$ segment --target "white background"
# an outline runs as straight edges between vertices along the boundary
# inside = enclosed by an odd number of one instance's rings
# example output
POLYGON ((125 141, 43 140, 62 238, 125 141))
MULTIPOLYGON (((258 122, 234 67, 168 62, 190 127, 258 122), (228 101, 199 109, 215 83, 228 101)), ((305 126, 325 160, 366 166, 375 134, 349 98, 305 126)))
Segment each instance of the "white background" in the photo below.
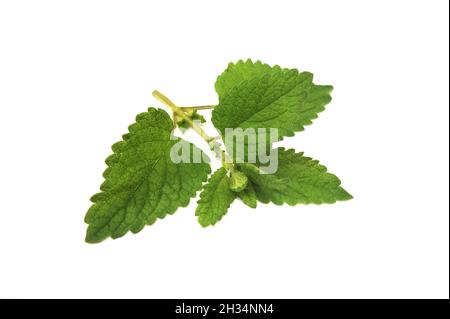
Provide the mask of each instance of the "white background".
POLYGON ((448 1, 135 1, 0 1, 0 297, 141 297, 154 298, 241 297, 264 298, 449 298, 448 134, 449 130, 448 1), (255 211, 236 201, 221 222, 214 227, 202 229, 194 218, 195 202, 140 233, 94 245, 84 244, 84 214, 90 205, 89 197, 98 191, 110 146, 119 139, 137 114, 160 104, 150 96, 153 89, 159 89, 181 105, 218 103, 213 83, 229 62, 248 57, 268 63, 314 72, 316 84, 334 84, 333 100, 324 113, 302 133, 281 143, 318 159, 343 180, 343 186, 356 197, 351 201, 325 206, 288 206, 260 205, 255 211))

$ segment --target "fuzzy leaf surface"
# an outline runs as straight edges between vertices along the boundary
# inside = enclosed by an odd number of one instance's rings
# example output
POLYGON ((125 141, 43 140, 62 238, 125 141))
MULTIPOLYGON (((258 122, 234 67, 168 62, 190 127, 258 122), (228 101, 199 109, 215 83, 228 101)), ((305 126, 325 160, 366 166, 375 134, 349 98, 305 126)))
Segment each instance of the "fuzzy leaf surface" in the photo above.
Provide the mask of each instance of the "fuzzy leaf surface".
POLYGON ((252 183, 250 182, 249 182, 246 188, 242 191, 238 193, 239 198, 243 201, 242 202, 251 208, 256 208, 257 206, 257 197, 252 183))
POLYGON ((254 188, 258 200, 264 203, 272 202, 278 205, 285 203, 290 205, 303 204, 311 204, 334 203, 337 201, 349 200, 353 197, 340 186, 341 182, 336 176, 328 172, 326 168, 317 161, 303 155, 303 153, 296 153, 291 149, 278 148, 279 159, 277 172, 273 174, 260 174, 260 170, 255 164, 241 164, 240 168, 249 178, 254 188))
POLYGON ((205 185, 203 190, 200 194, 200 199, 195 213, 198 218, 199 223, 204 227, 216 224, 226 214, 229 207, 236 197, 236 193, 230 189, 230 179, 225 168, 222 167, 214 172, 213 174, 205 185))
POLYGON ((180 137, 171 139, 172 121, 166 112, 159 109, 149 108, 147 112, 139 114, 136 118, 136 122, 129 127, 129 132, 123 136, 123 140, 112 146, 113 154, 106 159, 107 168, 103 175, 105 179, 100 188, 101 192, 91 198, 93 204, 89 209, 85 217, 85 222, 89 225, 87 230, 86 241, 90 243, 97 243, 109 237, 116 238, 123 236, 129 231, 136 233, 143 229, 144 225, 151 225, 159 218, 163 218, 168 214, 173 214, 177 208, 187 206, 190 200, 202 186, 210 171, 210 165, 204 162, 192 163, 193 153, 202 154, 200 150, 188 142, 187 146, 190 152, 191 163, 175 163, 171 160, 170 152, 173 145, 181 141, 180 137))
MULTIPOLYGON (((240 61, 235 64, 230 64, 223 74, 218 77, 215 87, 219 95, 219 103, 212 112, 212 122, 224 137, 226 128, 253 129, 256 135, 256 146, 263 141, 267 144, 274 141, 269 140, 269 128, 274 128, 278 130, 278 136, 276 140, 280 140, 286 136, 292 136, 297 132, 304 130, 304 127, 312 122, 331 100, 332 85, 317 85, 313 83, 313 75, 308 72, 300 72, 295 69, 283 69, 278 66, 271 67, 258 61, 254 63, 249 60, 245 62, 240 61), (266 136, 258 136, 258 129, 266 129, 266 136)), ((252 142, 247 140, 242 142, 236 141, 234 143, 244 144, 245 149, 252 142)), ((240 153, 230 149, 231 145, 226 145, 229 152, 240 153)))

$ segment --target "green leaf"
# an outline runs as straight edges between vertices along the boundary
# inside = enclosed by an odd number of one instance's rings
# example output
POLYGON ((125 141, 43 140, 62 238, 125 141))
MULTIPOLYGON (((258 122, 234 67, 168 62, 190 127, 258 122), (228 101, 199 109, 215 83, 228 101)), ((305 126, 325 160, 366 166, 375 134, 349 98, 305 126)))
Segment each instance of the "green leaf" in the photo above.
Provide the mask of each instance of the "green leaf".
POLYGON ((210 171, 210 166, 206 163, 192 163, 193 152, 203 155, 200 150, 190 143, 185 144, 190 152, 190 163, 174 163, 170 157, 171 147, 182 140, 178 138, 171 138, 172 121, 166 112, 159 109, 149 108, 147 112, 139 114, 136 118, 136 122, 129 127, 129 132, 123 136, 123 141, 117 143, 112 146, 113 154, 107 158, 106 162, 108 166, 104 173, 105 181, 100 187, 101 191, 90 199, 94 204, 89 208, 84 221, 89 224, 86 236, 86 242, 97 243, 109 237, 116 238, 123 236, 129 231, 136 233, 143 229, 144 225, 151 225, 159 218, 163 218, 168 214, 173 214, 177 208, 187 206, 190 200, 202 186, 210 171))
MULTIPOLYGON (((287 136, 292 136, 297 132, 304 130, 304 127, 312 122, 331 100, 332 86, 313 84, 313 75, 308 72, 299 72, 295 69, 282 69, 278 66, 271 67, 258 61, 254 64, 250 61, 244 62, 240 61, 236 64, 230 64, 226 71, 217 79, 216 88, 219 95, 219 103, 212 112, 212 121, 223 137, 226 128, 254 129, 256 134, 259 127, 267 130, 266 142, 275 142, 269 140, 269 128, 278 128, 278 137, 275 141, 287 136)), ((229 153, 231 145, 227 145, 229 153)), ((245 146, 249 142, 245 141, 245 146)))
POLYGON ((238 193, 239 198, 241 199, 243 203, 252 208, 256 208, 257 206, 257 197, 253 186, 251 182, 249 182, 244 190, 238 193))
POLYGON ((195 213, 198 218, 199 223, 204 227, 216 224, 226 213, 229 207, 236 197, 236 193, 231 190, 229 185, 230 181, 225 168, 222 167, 216 171, 213 174, 205 185, 203 190, 200 194, 200 199, 195 213))
POLYGON ((301 204, 309 204, 334 203, 337 201, 348 200, 353 197, 340 186, 341 182, 335 175, 328 173, 326 167, 319 164, 319 162, 303 155, 303 153, 296 153, 291 149, 278 148, 279 159, 277 172, 273 174, 262 174, 259 168, 252 164, 242 164, 238 166, 248 177, 253 184, 258 200, 264 203, 272 202, 279 205, 286 203, 290 205, 301 204))
POLYGON ((250 58, 246 61, 240 60, 236 63, 230 63, 225 71, 220 75, 218 77, 215 84, 215 89, 219 96, 219 97, 223 97, 229 93, 233 88, 239 85, 244 81, 250 80, 253 78, 267 74, 271 74, 276 73, 282 71, 289 71, 286 69, 282 70, 279 66, 272 67, 267 64, 264 64, 260 61, 256 61, 254 64, 250 58))

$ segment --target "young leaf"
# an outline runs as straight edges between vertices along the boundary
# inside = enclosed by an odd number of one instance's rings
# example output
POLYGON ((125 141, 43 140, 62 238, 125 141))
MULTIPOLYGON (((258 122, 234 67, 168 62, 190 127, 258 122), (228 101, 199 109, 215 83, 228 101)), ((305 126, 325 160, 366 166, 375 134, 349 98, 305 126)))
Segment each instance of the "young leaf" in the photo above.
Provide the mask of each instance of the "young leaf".
POLYGON ((244 190, 247 186, 248 182, 248 179, 246 175, 239 171, 235 170, 231 172, 230 177, 230 189, 235 192, 240 192, 244 190))
POLYGON ((202 152, 192 144, 188 144, 191 158, 190 163, 174 163, 170 157, 170 152, 173 145, 182 140, 178 138, 171 139, 172 121, 166 112, 159 109, 149 108, 147 112, 139 114, 136 118, 136 122, 129 127, 129 132, 123 136, 123 141, 114 144, 112 148, 113 154, 107 158, 106 162, 108 166, 103 175, 106 179, 100 188, 102 192, 93 196, 91 200, 94 204, 89 208, 84 221, 89 224, 85 240, 90 243, 97 243, 109 237, 116 238, 123 236, 129 231, 137 233, 146 225, 151 225, 159 218, 163 218, 168 214, 173 214, 177 208, 187 206, 190 200, 202 186, 210 171, 210 166, 206 163, 192 163, 193 152, 202 152))
POLYGON ((198 218, 199 223, 204 227, 216 224, 226 213, 229 207, 236 197, 236 193, 230 189, 229 180, 226 169, 222 167, 216 171, 213 174, 205 185, 203 190, 200 194, 200 198, 195 214, 198 218))
POLYGON ((256 208, 257 206, 257 197, 253 186, 251 182, 249 182, 244 190, 238 193, 239 198, 241 199, 243 203, 252 208, 256 208))
POLYGON ((341 200, 347 200, 353 197, 340 186, 341 182, 335 175, 328 173, 325 166, 319 164, 319 162, 308 157, 303 156, 303 153, 296 153, 291 149, 278 148, 279 159, 277 172, 274 174, 260 174, 257 167, 252 164, 240 164, 240 169, 246 174, 253 184, 258 200, 264 203, 272 202, 278 205, 285 203, 290 205, 301 204, 309 204, 334 203, 341 200))
MULTIPOLYGON (((317 118, 319 112, 323 111, 326 104, 331 101, 332 86, 312 84, 313 76, 310 72, 299 72, 295 69, 290 70, 281 68, 277 66, 271 68, 260 62, 253 63, 249 61, 245 62, 240 61, 235 65, 231 64, 228 68, 218 79, 216 83, 216 89, 219 95, 219 105, 215 107, 212 113, 212 122, 223 136, 226 128, 240 128, 244 129, 251 128, 257 133, 258 128, 268 129, 273 128, 278 129, 278 140, 286 136, 293 136, 295 132, 302 131, 306 125, 311 124, 313 119, 317 118)), ((265 136, 267 143, 269 135, 265 136)))

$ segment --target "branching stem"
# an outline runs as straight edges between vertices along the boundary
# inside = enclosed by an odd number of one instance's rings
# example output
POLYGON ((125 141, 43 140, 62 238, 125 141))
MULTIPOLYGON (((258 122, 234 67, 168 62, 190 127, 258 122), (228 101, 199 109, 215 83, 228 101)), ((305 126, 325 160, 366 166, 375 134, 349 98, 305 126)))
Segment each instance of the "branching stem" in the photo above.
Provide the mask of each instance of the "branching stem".
POLYGON ((160 92, 156 90, 155 89, 152 93, 153 96, 159 100, 165 105, 171 109, 171 111, 179 117, 185 120, 193 129, 196 132, 209 144, 213 141, 215 140, 215 138, 210 136, 195 122, 185 113, 184 108, 181 108, 177 106, 166 96, 160 92))
MULTIPOLYGON (((160 101, 170 109, 173 113, 175 119, 175 115, 185 120, 194 131, 200 135, 200 137, 206 141, 210 147, 212 149, 216 150, 217 146, 216 137, 212 137, 207 134, 196 121, 192 121, 192 119, 185 113, 187 112, 195 110, 210 109, 214 107, 213 105, 198 106, 184 107, 179 107, 174 103, 166 96, 162 93, 157 90, 152 91, 152 95, 160 101)), ((233 164, 231 159, 224 149, 220 149, 217 155, 222 161, 223 166, 228 170, 233 168, 233 164)))

